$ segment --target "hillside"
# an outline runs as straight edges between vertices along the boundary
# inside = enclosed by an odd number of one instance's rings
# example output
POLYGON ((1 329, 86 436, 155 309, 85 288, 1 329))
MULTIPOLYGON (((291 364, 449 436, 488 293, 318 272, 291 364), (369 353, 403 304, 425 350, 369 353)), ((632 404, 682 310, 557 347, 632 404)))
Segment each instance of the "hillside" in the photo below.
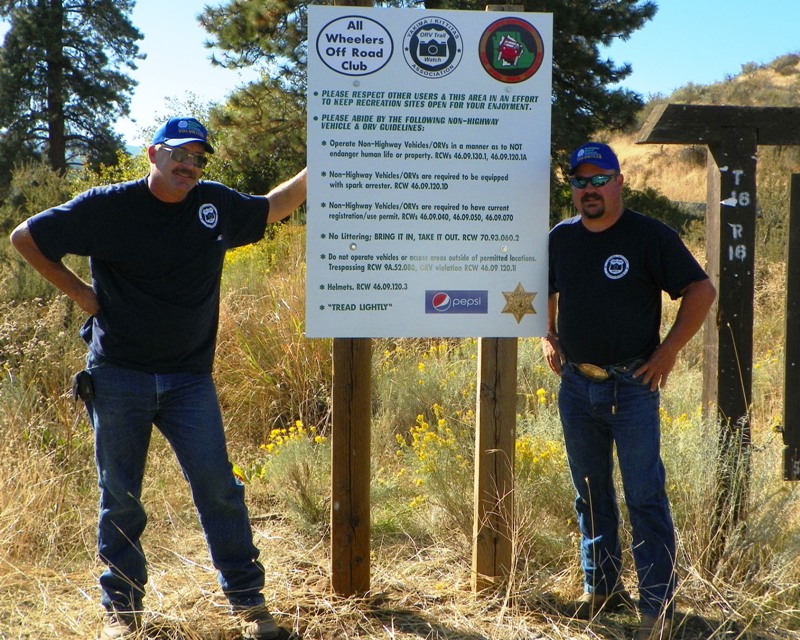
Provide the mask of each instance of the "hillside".
MULTIPOLYGON (((635 188, 654 187, 672 200, 682 202, 704 202, 706 198, 706 150, 704 146, 692 147, 677 145, 643 145, 635 143, 639 130, 607 135, 606 139, 618 153, 628 184, 635 188)), ((643 123, 650 112, 659 102, 745 106, 800 107, 800 54, 786 54, 765 65, 744 64, 740 74, 715 84, 704 86, 690 84, 679 89, 669 96, 651 100, 641 114, 639 124, 643 123)), ((765 148, 759 151, 763 166, 758 167, 760 174, 772 171, 800 171, 800 154, 795 150, 778 150, 765 148)), ((762 188, 772 188, 767 182, 762 188)), ((781 179, 776 186, 785 185, 781 179)))

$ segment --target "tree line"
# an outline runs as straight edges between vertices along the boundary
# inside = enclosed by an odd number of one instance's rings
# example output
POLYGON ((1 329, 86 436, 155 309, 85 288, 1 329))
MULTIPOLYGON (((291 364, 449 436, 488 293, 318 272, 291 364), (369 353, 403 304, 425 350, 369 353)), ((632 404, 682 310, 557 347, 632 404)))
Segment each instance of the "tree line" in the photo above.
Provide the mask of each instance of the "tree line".
MULTIPOLYGON (((14 168, 31 161, 41 161, 61 175, 74 165, 107 166, 117 163, 125 143, 114 129, 115 121, 130 114, 130 100, 137 83, 128 75, 145 56, 138 46, 144 35, 130 22, 135 0, 0 0, 0 18, 9 26, 0 49, 0 202, 6 201, 14 168)), ((260 80, 239 87, 224 104, 212 105, 207 118, 221 153, 220 177, 242 191, 264 193, 279 179, 305 164, 305 104, 307 48, 307 2, 296 0, 230 0, 217 6, 207 6, 196 18, 209 34, 210 64, 231 68, 254 67, 262 71, 260 80)), ((655 15, 657 8, 653 0, 522 0, 523 11, 554 13, 554 41, 552 158, 554 167, 563 166, 570 150, 601 130, 618 130, 632 125, 644 102, 639 94, 614 86, 631 74, 631 66, 600 57, 599 47, 619 38, 626 39, 655 15)), ((485 4, 475 0, 425 0, 426 9, 484 10, 485 4)), ((410 0, 391 0, 377 6, 419 7, 410 0)))

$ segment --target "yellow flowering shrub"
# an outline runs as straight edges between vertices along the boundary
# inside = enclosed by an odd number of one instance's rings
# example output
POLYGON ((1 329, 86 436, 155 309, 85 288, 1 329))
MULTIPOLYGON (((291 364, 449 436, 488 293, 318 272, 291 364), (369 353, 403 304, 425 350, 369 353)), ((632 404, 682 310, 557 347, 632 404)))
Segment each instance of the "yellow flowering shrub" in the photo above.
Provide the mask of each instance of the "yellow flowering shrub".
POLYGON ((326 525, 328 518, 328 503, 330 491, 330 448, 328 438, 319 433, 316 426, 307 426, 299 419, 290 426, 273 429, 260 449, 264 454, 264 459, 245 471, 234 465, 234 471, 241 481, 266 480, 268 485, 276 488, 273 498, 284 504, 289 515, 293 516, 300 526, 306 529, 316 530, 326 525))
POLYGON ((538 437, 528 434, 523 434, 515 441, 516 475, 519 482, 529 481, 533 482, 566 473, 566 454, 563 443, 538 437))
POLYGON ((433 404, 429 417, 419 413, 415 423, 405 435, 397 434, 398 455, 404 458, 409 473, 414 495, 408 505, 411 509, 432 508, 442 511, 445 518, 468 535, 471 529, 473 468, 474 450, 474 411, 456 412, 451 416, 446 415, 441 405, 433 404))
POLYGON ((327 442, 327 437, 317 434, 317 428, 314 426, 306 427, 301 420, 296 420, 293 426, 286 428, 279 428, 273 429, 268 435, 267 443, 261 445, 261 449, 272 455, 277 456, 296 444, 304 447, 309 440, 317 444, 321 444, 327 442))

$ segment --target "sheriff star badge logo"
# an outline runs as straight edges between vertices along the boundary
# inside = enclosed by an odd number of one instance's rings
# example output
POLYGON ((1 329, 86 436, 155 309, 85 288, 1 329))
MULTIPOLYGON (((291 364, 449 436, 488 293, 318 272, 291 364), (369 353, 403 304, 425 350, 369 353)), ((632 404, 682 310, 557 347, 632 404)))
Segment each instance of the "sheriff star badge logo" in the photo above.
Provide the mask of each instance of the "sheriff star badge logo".
POLYGON ((533 300, 538 292, 527 292, 520 282, 515 289, 510 292, 502 292, 506 300, 506 304, 501 313, 508 313, 513 314, 518 324, 519 324, 524 316, 528 314, 537 314, 532 304, 533 300))

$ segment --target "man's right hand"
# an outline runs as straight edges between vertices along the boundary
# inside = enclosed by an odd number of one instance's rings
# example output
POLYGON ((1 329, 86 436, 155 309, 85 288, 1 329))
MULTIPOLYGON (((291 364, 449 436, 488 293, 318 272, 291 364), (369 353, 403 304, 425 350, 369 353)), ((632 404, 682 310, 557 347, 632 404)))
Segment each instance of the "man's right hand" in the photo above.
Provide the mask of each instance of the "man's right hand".
POLYGON ((100 309, 99 301, 95 292, 91 286, 83 282, 83 287, 81 287, 76 291, 76 295, 73 299, 80 308, 90 316, 94 316, 99 313, 100 309))
POLYGON ((551 370, 555 373, 560 376, 562 371, 562 365, 564 358, 563 352, 561 348, 558 335, 554 333, 549 333, 541 339, 543 353, 551 370))
POLYGON ((26 221, 17 226, 12 233, 10 239, 15 248, 29 264, 45 278, 74 301, 87 313, 93 317, 101 310, 96 294, 90 285, 85 282, 60 261, 55 262, 44 256, 32 236, 26 221))

